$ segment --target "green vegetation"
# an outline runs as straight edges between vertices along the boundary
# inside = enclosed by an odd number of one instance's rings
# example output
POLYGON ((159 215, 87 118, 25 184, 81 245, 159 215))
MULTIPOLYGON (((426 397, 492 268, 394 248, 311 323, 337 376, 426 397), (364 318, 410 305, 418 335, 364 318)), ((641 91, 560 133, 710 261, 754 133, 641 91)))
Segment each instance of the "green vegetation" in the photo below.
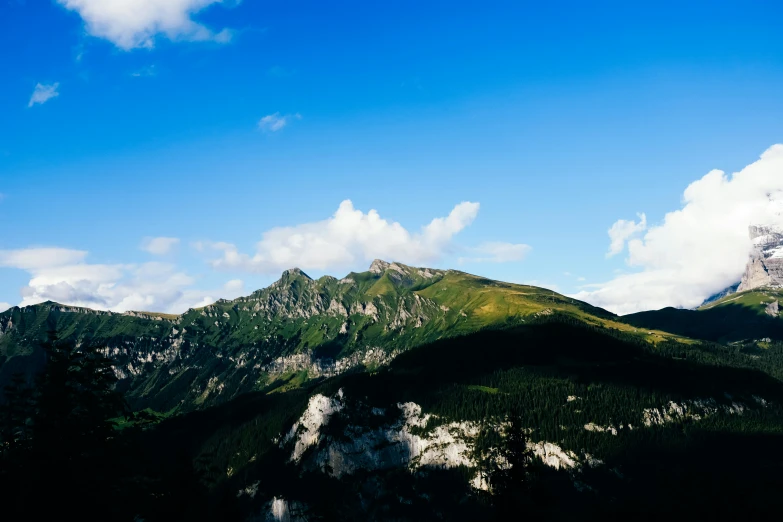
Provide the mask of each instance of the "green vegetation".
POLYGON ((497 394, 499 390, 497 389, 499 388, 493 388, 485 386, 474 385, 470 385, 466 388, 473 391, 478 391, 491 394, 497 394))
POLYGON ((776 301, 783 300, 783 291, 768 289, 732 294, 695 310, 686 310, 670 308, 627 315, 620 318, 623 322, 641 328, 655 328, 695 339, 701 339, 725 343, 766 339, 783 340, 783 321, 779 315, 770 315, 767 311, 767 306, 776 301))
POLYGON ((714 302, 708 304, 701 307, 700 310, 707 310, 730 306, 741 306, 754 311, 759 315, 768 315, 766 308, 770 304, 774 302, 783 300, 783 292, 779 289, 765 288, 728 295, 714 302))
MULTIPOLYGON (((515 498, 541 518, 571 519, 577 515, 618 516, 642 512, 661 517, 675 509, 697 516, 726 516, 739 511, 758 514, 781 506, 767 484, 783 485, 775 448, 783 442, 783 344, 773 343, 764 353, 715 344, 671 341, 655 344, 632 334, 585 324, 567 315, 552 315, 516 327, 494 329, 442 340, 408 351, 374 374, 356 373, 305 384, 289 393, 249 394, 220 406, 168 420, 149 433, 151 446, 165 448, 189 434, 193 459, 208 458, 215 470, 233 470, 213 476, 216 500, 257 482, 258 494, 255 500, 243 498, 240 509, 254 511, 274 496, 310 505, 314 519, 367 520, 371 511, 378 521, 396 519, 380 509, 392 501, 384 494, 368 497, 367 483, 417 508, 395 514, 398 520, 427 520, 445 516, 452 520, 489 520, 518 505, 473 491, 466 486, 474 471, 459 469, 410 473, 392 469, 354 473, 339 480, 286 464, 288 456, 275 442, 302 413, 312 393, 334 396, 340 388, 357 412, 346 417, 366 429, 385 419, 363 414, 362 404, 394 412, 397 403, 412 401, 436 416, 425 430, 453 421, 475 421, 489 429, 477 451, 510 451, 492 434, 492 428, 511 418, 530 441, 547 441, 580 455, 587 452, 604 463, 573 478, 567 471, 548 469, 532 458, 526 486, 512 478, 508 498, 515 498), (703 418, 679 417, 663 424, 645 425, 644 409, 662 409, 671 403, 683 405, 699 399, 712 399, 718 411, 703 418), (586 424, 619 427, 617 435, 585 429, 586 424), (736 506, 728 506, 723 499, 734 492, 745 496, 736 506), (581 492, 574 487, 574 479, 592 488, 581 492), (742 404, 742 414, 729 413, 733 404, 742 404), (465 512, 453 512, 455 495, 465 512), (751 458, 743 448, 752 448, 754 454, 770 458, 751 458), (422 503, 422 493, 441 499, 422 503), (660 501, 663 495, 674 503, 660 501)), ((327 431, 338 440, 345 425, 338 423, 327 431)), ((520 461, 530 458, 517 451, 520 461)))
POLYGON ((5 391, 5 401, 0 408, 0 490, 3 494, 1 507, 3 520, 17 521, 63 519, 100 520, 168 520, 172 510, 189 519, 202 520, 207 490, 189 460, 178 461, 174 447, 165 472, 146 460, 146 448, 141 444, 140 435, 161 419, 147 412, 131 413, 121 395, 113 387, 116 380, 108 359, 94 352, 80 350, 73 345, 52 340, 41 343, 40 349, 46 354, 46 362, 34 383, 28 383, 23 376, 17 375, 5 391), (121 426, 115 419, 124 420, 121 426))
POLYGON ((540 519, 690 516, 701 519, 761 516, 783 508, 775 493, 783 484, 783 462, 777 456, 783 437, 783 321, 766 313, 777 294, 764 290, 729 296, 697 311, 667 309, 621 317, 541 288, 497 282, 459 272, 418 269, 401 265, 376 265, 374 271, 313 280, 297 270, 288 271, 271 287, 233 301, 224 301, 178 316, 102 313, 49 303, 0 313, 0 383, 9 384, 2 412, 3 460, 1 487, 20 502, 6 509, 13 521, 33 499, 20 488, 42 489, 42 476, 67 484, 61 494, 77 496, 76 485, 102 496, 83 513, 117 519, 247 520, 265 515, 274 497, 306 511, 307 520, 506 520, 519 511, 540 519), (403 464, 356 470, 338 479, 308 463, 331 442, 390 427, 398 421, 399 403, 417 403, 431 418, 410 432, 422 437, 449 423, 468 423, 479 428, 472 450, 474 467, 406 469, 403 464), (290 462, 291 444, 282 438, 302 415, 314 393, 334 398, 341 389, 345 408, 322 427, 321 436, 298 465, 290 462), (529 443, 548 443, 584 462, 591 458, 600 464, 555 470, 531 453, 529 443), (493 493, 477 491, 468 484, 481 470, 493 493), (60 338, 59 349, 47 342, 49 330, 60 338), (54 425, 65 427, 56 441, 54 425))
MULTIPOLYGON (((497 282, 456 271, 437 271, 387 263, 374 272, 352 273, 342 280, 327 276, 315 281, 297 269, 285 272, 278 282, 247 297, 217 303, 176 316, 139 312, 119 314, 69 307, 50 302, 22 309, 13 308, 0 316, 0 387, 20 370, 30 376, 41 369, 42 353, 35 348, 51 329, 63 340, 103 351, 114 360, 120 381, 119 387, 133 408, 180 412, 216 404, 253 390, 282 378, 281 373, 299 372, 309 364, 300 360, 299 366, 286 366, 283 361, 270 371, 266 366, 299 353, 316 360, 330 361, 348 358, 369 349, 382 352, 402 351, 447 337, 472 333, 484 328, 523 324, 555 313, 566 314, 585 323, 628 332, 654 343, 679 338, 662 331, 638 330, 605 311, 541 288, 497 282)), ((374 370, 379 360, 369 359, 365 365, 374 370)), ((299 377, 283 390, 302 384, 299 377)), ((310 379, 319 373, 309 372, 310 379)))

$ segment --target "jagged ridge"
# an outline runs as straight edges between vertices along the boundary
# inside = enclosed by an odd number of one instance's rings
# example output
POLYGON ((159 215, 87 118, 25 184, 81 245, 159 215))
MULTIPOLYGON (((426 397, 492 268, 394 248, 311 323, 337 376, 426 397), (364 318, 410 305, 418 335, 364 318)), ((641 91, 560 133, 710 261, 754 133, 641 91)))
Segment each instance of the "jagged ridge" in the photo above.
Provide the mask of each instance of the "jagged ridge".
MULTIPOLYGON (((24 308, 13 308, 0 316, 0 381, 7 380, 12 372, 34 366, 36 347, 51 328, 62 338, 101 350, 116 361, 115 371, 127 396, 135 407, 151 407, 159 411, 188 409, 229 399, 242 392, 275 388, 284 390, 307 379, 334 375, 360 367, 372 368, 387 363, 404 350, 448 336, 474 332, 485 327, 525 321, 527 317, 545 316, 556 312, 568 314, 586 322, 632 331, 632 327, 616 322, 611 313, 541 288, 503 283, 452 270, 437 270, 375 260, 367 272, 351 273, 341 279, 325 276, 315 281, 299 269, 286 270, 277 282, 248 296, 229 301, 225 300, 175 316, 145 312, 112 313, 65 306, 50 302, 24 308)), ((642 332, 652 339, 662 339, 666 334, 642 332)))

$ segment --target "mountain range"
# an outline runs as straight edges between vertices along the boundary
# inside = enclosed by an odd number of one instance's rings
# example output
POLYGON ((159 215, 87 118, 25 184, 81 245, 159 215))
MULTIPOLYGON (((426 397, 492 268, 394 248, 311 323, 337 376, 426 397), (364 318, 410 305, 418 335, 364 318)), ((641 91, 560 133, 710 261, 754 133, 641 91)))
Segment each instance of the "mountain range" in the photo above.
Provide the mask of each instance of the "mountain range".
POLYGON ((783 293, 775 282, 776 250, 766 228, 749 263, 749 273, 761 264, 770 276, 765 285, 752 273, 737 290, 693 310, 666 309, 621 316, 545 289, 496 281, 458 271, 420 268, 377 260, 364 272, 313 279, 299 269, 286 270, 275 284, 250 295, 173 315, 144 312, 111 313, 48 302, 0 313, 0 385, 21 372, 30 381, 47 364, 43 345, 48 336, 109 357, 119 390, 134 410, 150 412, 158 420, 144 429, 147 450, 142 458, 164 470, 183 452, 191 462, 207 462, 211 519, 227 519, 222 507, 230 503, 238 520, 481 520, 489 516, 481 499, 492 490, 486 465, 503 468, 497 449, 517 421, 521 424, 538 490, 530 507, 543 518, 572 519, 646 513, 652 518, 677 512, 703 516, 740 512, 759 515, 782 506, 771 490, 783 485, 783 463, 774 455, 783 441, 783 325, 778 305, 783 293))
MULTIPOLYGON (((608 312, 542 288, 497 282, 453 270, 419 268, 376 260, 366 272, 349 274, 342 279, 326 276, 315 281, 299 269, 286 270, 277 282, 246 297, 216 303, 178 315, 143 312, 112 313, 62 305, 51 302, 9 310, 0 315, 0 384, 20 368, 33 368, 42 361, 35 345, 53 331, 59 339, 98 349, 115 361, 114 369, 124 393, 135 407, 160 411, 185 410, 222 401, 244 392, 266 389, 284 390, 306 379, 332 376, 361 367, 370 369, 386 363, 405 350, 444 338, 472 333, 488 327, 525 323, 555 313, 566 314, 586 323, 629 331, 633 329, 608 312)), ((643 332, 638 335, 655 340, 672 337, 663 332, 643 332)))

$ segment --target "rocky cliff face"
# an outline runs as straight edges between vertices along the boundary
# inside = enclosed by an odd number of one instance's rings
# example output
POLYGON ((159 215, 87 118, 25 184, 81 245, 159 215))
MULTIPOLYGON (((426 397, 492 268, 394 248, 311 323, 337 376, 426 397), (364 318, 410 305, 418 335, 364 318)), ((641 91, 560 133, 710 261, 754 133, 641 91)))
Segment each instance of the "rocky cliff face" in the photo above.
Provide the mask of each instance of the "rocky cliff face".
POLYGON ((220 300, 209 306, 188 311, 179 316, 134 312, 122 314, 96 311, 49 302, 0 313, 0 391, 15 373, 34 374, 44 361, 41 343, 52 329, 61 340, 110 356, 120 386, 133 408, 151 408, 157 411, 182 411, 219 404, 245 392, 295 387, 309 379, 335 376, 352 370, 373 369, 387 364, 405 350, 446 337, 471 333, 486 327, 553 314, 553 310, 576 315, 588 313, 607 318, 606 312, 542 289, 496 282, 460 272, 420 268, 376 260, 367 272, 350 273, 342 279, 326 276, 314 280, 299 269, 286 270, 273 285, 232 301, 220 300))
POLYGON ((405 348, 438 339, 449 324, 445 307, 413 291, 439 282, 447 273, 376 260, 368 272, 350 275, 342 280, 327 276, 315 281, 299 269, 286 270, 276 283, 249 296, 230 301, 225 300, 175 316, 134 312, 119 314, 48 303, 22 308, 13 308, 0 315, 0 390, 15 371, 32 372, 33 363, 15 357, 33 357, 40 364, 40 342, 53 327, 60 338, 99 351, 114 360, 114 371, 133 407, 152 407, 162 412, 178 407, 186 409, 213 404, 243 392, 260 389, 282 376, 304 371, 309 378, 334 376, 361 366, 373 368, 387 363, 405 348))
POLYGON ((761 287, 783 287, 783 226, 750 226, 750 236, 753 241, 753 249, 738 291, 746 291, 761 287))

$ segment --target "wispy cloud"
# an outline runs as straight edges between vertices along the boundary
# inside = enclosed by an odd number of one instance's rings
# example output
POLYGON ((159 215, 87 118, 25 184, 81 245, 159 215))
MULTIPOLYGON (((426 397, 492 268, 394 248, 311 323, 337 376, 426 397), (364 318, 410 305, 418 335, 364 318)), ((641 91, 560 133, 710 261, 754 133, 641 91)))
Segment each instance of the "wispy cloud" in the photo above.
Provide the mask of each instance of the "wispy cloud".
POLYGON ((130 73, 130 76, 135 77, 152 77, 157 75, 157 71, 155 65, 150 65, 137 70, 130 73))
POLYGON ((21 269, 34 271, 46 267, 56 267, 83 262, 87 255, 86 251, 54 247, 41 247, 16 250, 0 250, 0 267, 21 269))
POLYGON ((267 115, 261 118, 258 123, 258 127, 262 130, 271 132, 275 132, 280 130, 287 126, 292 119, 300 119, 303 117, 298 113, 294 114, 282 115, 278 112, 267 115))
POLYGON ((192 20, 192 15, 214 4, 235 5, 240 2, 225 2, 221 0, 56 0, 60 5, 79 14, 84 21, 86 30, 90 35, 108 40, 121 49, 128 50, 136 48, 153 48, 157 35, 164 35, 172 41, 212 41, 224 44, 232 40, 233 32, 226 28, 217 32, 192 20))
POLYGON ((36 86, 28 103, 28 107, 32 107, 37 104, 44 104, 49 100, 58 96, 59 96, 58 88, 60 83, 56 82, 52 84, 44 84, 38 83, 36 86))
POLYGON ((170 253, 180 244, 180 239, 173 237, 146 237, 142 242, 141 249, 154 255, 165 255, 170 253))
POLYGON ((73 53, 74 59, 77 63, 82 61, 85 51, 85 47, 83 42, 80 42, 80 43, 73 47, 72 51, 73 53))

